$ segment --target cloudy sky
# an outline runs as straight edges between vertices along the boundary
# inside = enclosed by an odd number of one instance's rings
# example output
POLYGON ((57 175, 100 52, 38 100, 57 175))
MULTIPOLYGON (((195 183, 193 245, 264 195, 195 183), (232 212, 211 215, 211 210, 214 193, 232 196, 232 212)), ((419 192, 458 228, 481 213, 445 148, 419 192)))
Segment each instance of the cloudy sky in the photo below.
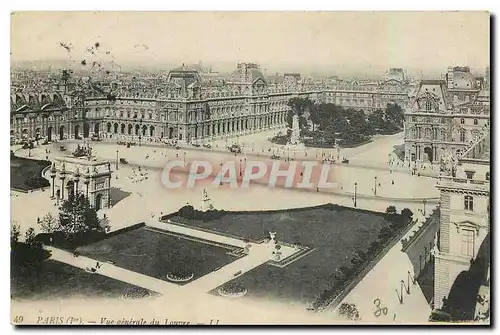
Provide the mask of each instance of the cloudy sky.
POLYGON ((201 60, 205 63, 224 63, 233 64, 243 61, 257 62, 270 69, 281 69, 303 67, 318 69, 353 68, 382 69, 393 67, 443 71, 449 65, 466 65, 482 70, 489 62, 489 14, 485 12, 417 12, 413 13, 331 12, 179 12, 175 13, 169 12, 19 12, 11 15, 11 57, 12 61, 56 59, 72 59, 76 62, 88 58, 112 59, 117 63, 156 64, 178 62, 194 63, 201 60), (95 42, 99 42, 99 50, 92 55, 86 49, 93 46, 95 42), (60 42, 71 47, 71 53, 61 46, 60 42))

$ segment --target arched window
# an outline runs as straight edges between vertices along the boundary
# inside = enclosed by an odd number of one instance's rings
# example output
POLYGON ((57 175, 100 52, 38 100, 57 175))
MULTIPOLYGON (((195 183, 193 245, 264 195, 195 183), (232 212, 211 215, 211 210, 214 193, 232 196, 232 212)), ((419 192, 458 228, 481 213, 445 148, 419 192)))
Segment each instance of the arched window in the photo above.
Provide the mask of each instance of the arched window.
POLYGON ((460 138, 460 142, 465 142, 466 138, 466 133, 464 129, 460 129, 459 134, 460 138))
POLYGON ((427 139, 431 139, 432 137, 432 132, 430 128, 426 128, 425 131, 425 138, 427 139))
POLYGON ((464 196, 464 209, 469 211, 473 211, 473 197, 469 195, 465 195, 467 196, 464 196))
POLYGON ((446 141, 446 132, 443 128, 440 133, 441 133, 441 141, 446 141))
POLYGON ((461 118, 460 122, 461 124, 465 124, 465 119, 463 118, 461 118))
POLYGON ((478 125, 478 119, 474 119, 474 125, 478 125))

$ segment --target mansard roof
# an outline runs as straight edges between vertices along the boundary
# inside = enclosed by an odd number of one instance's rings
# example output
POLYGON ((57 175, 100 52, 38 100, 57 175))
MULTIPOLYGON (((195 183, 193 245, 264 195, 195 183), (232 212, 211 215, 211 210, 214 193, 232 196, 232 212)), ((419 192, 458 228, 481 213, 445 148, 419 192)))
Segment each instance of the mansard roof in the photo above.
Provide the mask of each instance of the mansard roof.
POLYGON ((11 95, 10 99, 11 107, 11 112, 34 111, 42 111, 50 109, 62 109, 67 107, 64 99, 60 93, 56 92, 36 93, 32 92, 28 93, 20 92, 16 92, 11 95))

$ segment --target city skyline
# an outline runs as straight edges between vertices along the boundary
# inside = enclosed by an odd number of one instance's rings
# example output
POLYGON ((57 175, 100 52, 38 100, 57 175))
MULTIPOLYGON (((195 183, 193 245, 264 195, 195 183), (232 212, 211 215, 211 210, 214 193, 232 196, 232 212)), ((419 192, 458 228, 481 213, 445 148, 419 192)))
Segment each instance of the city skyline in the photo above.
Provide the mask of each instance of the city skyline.
POLYGON ((128 13, 120 12, 18 12, 12 14, 11 27, 11 62, 41 61, 61 60, 78 67, 82 60, 104 62, 113 62, 124 67, 164 68, 175 64, 203 62, 212 65, 216 71, 231 71, 237 62, 253 61, 258 63, 270 73, 295 70, 313 73, 343 74, 357 72, 373 75, 392 67, 401 67, 413 72, 420 70, 425 73, 440 74, 450 65, 466 65, 481 73, 489 63, 489 20, 485 19, 487 12, 405 12, 350 12, 157 12, 128 13), (99 42, 98 50, 87 50, 99 42), (355 27, 352 31, 345 27, 355 27))

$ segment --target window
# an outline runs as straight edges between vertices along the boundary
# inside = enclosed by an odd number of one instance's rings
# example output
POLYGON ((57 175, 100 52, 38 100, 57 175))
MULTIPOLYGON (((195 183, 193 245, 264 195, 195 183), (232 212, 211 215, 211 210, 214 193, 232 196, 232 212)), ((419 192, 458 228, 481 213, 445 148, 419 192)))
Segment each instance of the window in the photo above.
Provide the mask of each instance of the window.
POLYGON ((446 134, 445 130, 441 130, 441 141, 446 141, 446 134))
POLYGON ((478 119, 474 119, 474 125, 478 125, 478 119))
POLYGON ((465 142, 466 138, 465 130, 464 129, 460 129, 459 134, 460 138, 460 142, 465 142))
POLYGON ((474 247, 475 233, 473 230, 463 229, 461 233, 462 255, 470 257, 474 257, 474 247))
POLYGON ((427 99, 425 103, 425 108, 427 111, 431 111, 432 109, 432 105, 433 105, 431 100, 429 99, 427 99))
POLYGON ((415 128, 411 128, 411 137, 412 139, 416 139, 417 137, 417 130, 415 128))
POLYGON ((473 211, 473 197, 468 195, 466 196, 464 196, 464 209, 469 211, 473 211))
POLYGON ((461 124, 465 124, 465 119, 463 118, 461 118, 460 122, 461 124))
POLYGON ((466 175, 466 178, 469 179, 473 179, 474 173, 476 172, 472 171, 465 171, 466 175))
POLYGON ((440 123, 443 124, 446 122, 445 118, 442 117, 440 120, 440 123))

